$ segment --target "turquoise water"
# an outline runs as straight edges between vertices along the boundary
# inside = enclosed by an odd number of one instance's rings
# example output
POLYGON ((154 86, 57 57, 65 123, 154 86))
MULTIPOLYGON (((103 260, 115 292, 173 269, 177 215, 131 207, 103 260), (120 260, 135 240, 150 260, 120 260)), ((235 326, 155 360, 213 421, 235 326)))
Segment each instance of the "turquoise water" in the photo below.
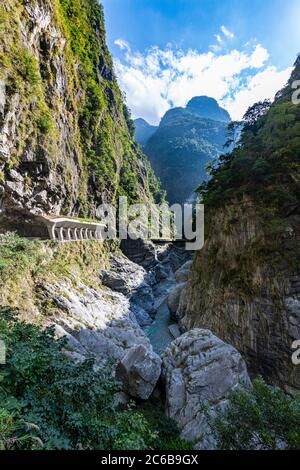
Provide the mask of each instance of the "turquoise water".
POLYGON ((170 332, 168 328, 173 322, 171 321, 170 314, 166 300, 158 309, 154 322, 150 326, 145 328, 145 333, 148 337, 152 345, 155 352, 160 355, 165 351, 167 347, 174 339, 170 332))

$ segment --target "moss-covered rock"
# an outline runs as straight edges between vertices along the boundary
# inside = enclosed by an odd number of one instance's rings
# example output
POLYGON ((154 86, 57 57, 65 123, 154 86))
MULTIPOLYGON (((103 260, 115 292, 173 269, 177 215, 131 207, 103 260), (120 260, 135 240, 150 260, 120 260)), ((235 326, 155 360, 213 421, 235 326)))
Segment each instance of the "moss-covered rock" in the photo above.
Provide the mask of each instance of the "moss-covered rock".
POLYGON ((0 193, 3 208, 22 210, 36 213, 47 212, 95 217, 96 206, 101 202, 114 201, 119 194, 127 195, 131 201, 150 201, 153 195, 160 196, 159 186, 149 164, 142 154, 133 137, 132 123, 114 74, 112 60, 106 45, 103 9, 97 0, 9 0, 0 4, 0 170, 1 174, 0 193))

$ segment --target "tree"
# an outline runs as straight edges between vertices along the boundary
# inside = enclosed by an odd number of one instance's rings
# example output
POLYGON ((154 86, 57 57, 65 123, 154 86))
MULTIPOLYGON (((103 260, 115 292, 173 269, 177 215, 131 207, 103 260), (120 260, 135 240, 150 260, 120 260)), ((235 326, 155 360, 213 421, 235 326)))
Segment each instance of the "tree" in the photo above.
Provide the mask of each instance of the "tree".
POLYGON ((244 125, 250 126, 254 124, 262 117, 268 112, 272 104, 270 100, 265 100, 257 103, 250 107, 245 114, 241 122, 245 124, 244 125))
POLYGON ((80 363, 74 363, 64 353, 66 339, 55 340, 53 328, 42 330, 36 326, 19 321, 14 311, 0 310, 0 337, 7 346, 6 364, 0 369, 0 449, 21 449, 70 450, 82 449, 117 450, 135 450, 167 448, 176 442, 179 448, 190 449, 191 445, 181 440, 175 424, 166 418, 156 402, 150 413, 146 413, 133 402, 122 406, 116 403, 116 394, 120 389, 120 384, 114 380, 110 366, 95 370, 93 357, 80 363))
POLYGON ((70 450, 75 449, 120 449, 137 450, 147 448, 149 442, 155 442, 156 435, 150 428, 146 419, 133 405, 122 409, 118 408, 114 398, 119 386, 112 377, 111 370, 107 368, 95 371, 93 358, 78 364, 73 362, 62 352, 67 342, 63 339, 55 340, 53 327, 43 331, 34 325, 22 323, 10 312, 1 312, 0 327, 0 337, 4 340, 7 347, 7 362, 0 374, 1 389, 0 397, 2 406, 0 410, 0 446, 7 448, 32 448, 33 443, 42 442, 44 449, 70 450), (35 423, 26 434, 24 423, 35 423), (13 409, 11 403, 15 404, 13 409))
POLYGON ((220 410, 212 424, 218 443, 219 449, 236 450, 271 450, 275 449, 300 450, 300 395, 293 397, 286 394, 280 389, 269 386, 260 378, 253 381, 253 388, 249 390, 242 390, 234 392, 230 397, 230 402, 229 406, 223 414, 220 410))

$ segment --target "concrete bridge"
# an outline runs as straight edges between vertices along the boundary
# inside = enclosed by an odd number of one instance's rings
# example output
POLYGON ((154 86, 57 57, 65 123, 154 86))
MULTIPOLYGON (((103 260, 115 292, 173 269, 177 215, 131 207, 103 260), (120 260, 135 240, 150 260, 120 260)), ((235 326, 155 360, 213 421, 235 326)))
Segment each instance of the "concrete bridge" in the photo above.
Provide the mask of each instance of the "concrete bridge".
MULTIPOLYGON (((102 240, 105 238, 101 235, 106 231, 107 226, 96 221, 82 221, 78 219, 70 217, 53 216, 49 215, 50 216, 38 216, 38 220, 45 226, 47 227, 48 234, 50 239, 62 242, 66 242, 88 240, 102 240)), ((180 246, 185 244, 187 240, 185 238, 181 239, 172 239, 170 238, 166 239, 160 238, 162 239, 152 239, 151 241, 157 245, 174 243, 180 246)))
POLYGON ((40 222, 46 225, 50 239, 62 242, 66 242, 88 240, 103 240, 102 233, 106 229, 106 225, 95 222, 81 221, 74 218, 51 216, 39 216, 38 218, 40 222))
MULTIPOLYGON (((14 231, 23 237, 31 239, 49 240, 53 240, 61 242, 72 242, 88 240, 104 240, 107 227, 106 225, 95 220, 90 221, 68 216, 45 215, 21 214, 17 212, 0 214, 0 233, 4 233, 8 231, 14 231)), ((180 245, 185 243, 185 239, 178 240, 169 238, 167 239, 160 238, 150 240, 155 244, 167 244, 174 243, 180 245)), ((118 238, 118 231, 115 237, 118 238)))

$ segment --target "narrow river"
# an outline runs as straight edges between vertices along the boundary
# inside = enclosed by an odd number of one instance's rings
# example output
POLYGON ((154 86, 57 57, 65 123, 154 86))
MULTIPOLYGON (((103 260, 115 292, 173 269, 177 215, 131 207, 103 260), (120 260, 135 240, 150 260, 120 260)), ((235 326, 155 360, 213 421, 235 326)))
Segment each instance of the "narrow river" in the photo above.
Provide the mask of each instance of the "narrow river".
POLYGON ((169 310, 167 304, 167 300, 165 300, 159 308, 158 308, 155 319, 152 324, 144 329, 145 333, 148 337, 152 345, 155 352, 160 355, 165 351, 167 347, 174 339, 169 330, 169 326, 174 323, 171 319, 169 310))

